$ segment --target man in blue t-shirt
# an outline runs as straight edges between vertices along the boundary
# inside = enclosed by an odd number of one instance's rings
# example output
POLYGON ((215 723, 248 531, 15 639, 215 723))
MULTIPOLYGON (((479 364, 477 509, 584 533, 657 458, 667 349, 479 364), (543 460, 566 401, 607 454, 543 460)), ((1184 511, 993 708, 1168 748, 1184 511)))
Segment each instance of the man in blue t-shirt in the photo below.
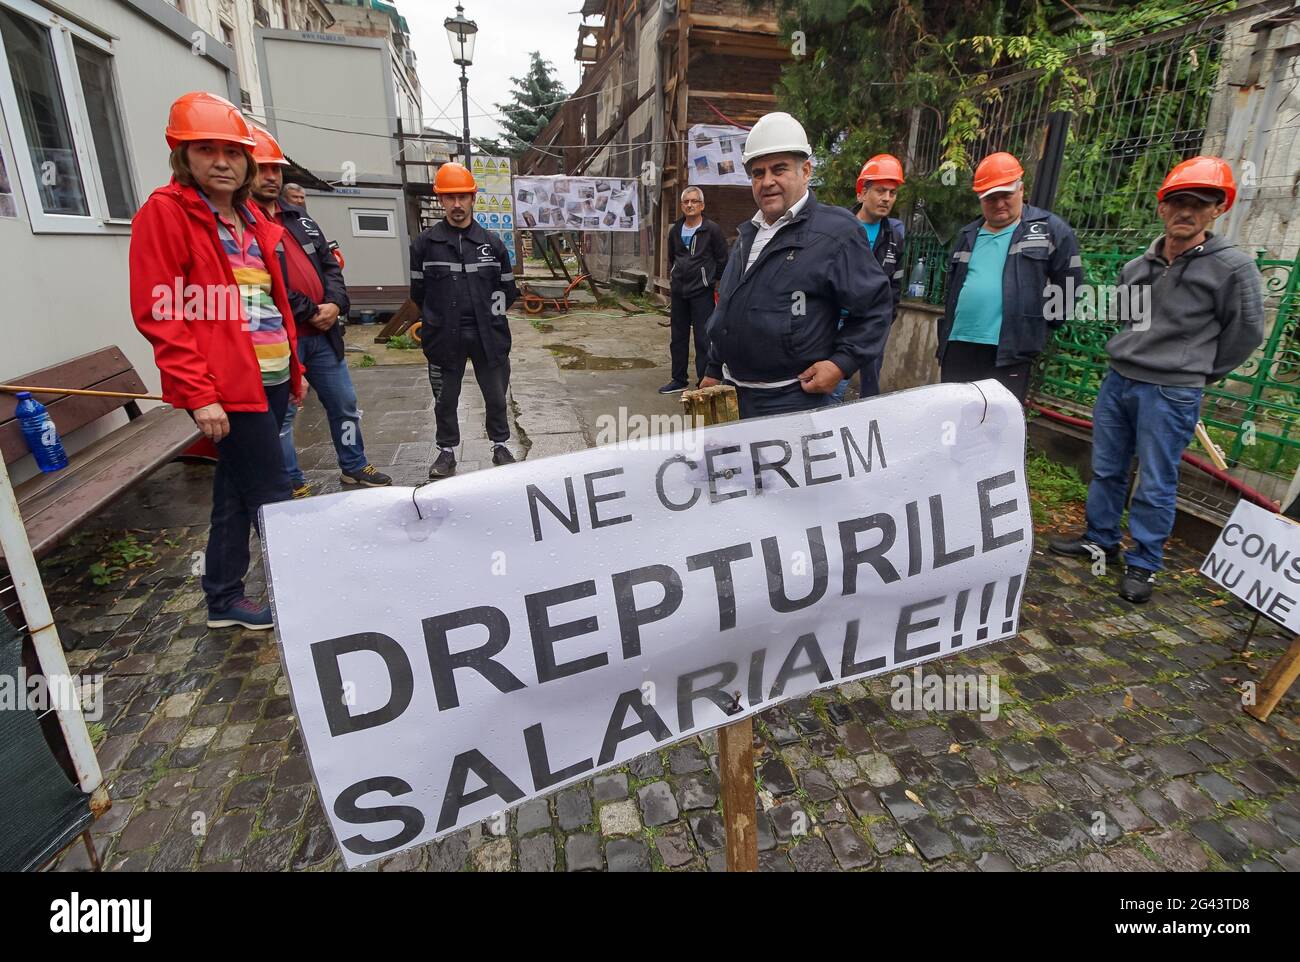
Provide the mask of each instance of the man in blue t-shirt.
POLYGON ((962 228, 952 253, 945 309, 938 331, 941 378, 944 383, 997 379, 1023 403, 1027 397, 1032 360, 1046 345, 1049 323, 1044 307, 1051 300, 1082 290, 1084 281, 1078 244, 1070 225, 1053 213, 1024 203, 1023 168, 1014 156, 1000 151, 983 159, 976 169, 973 188, 980 201, 983 216, 962 228))

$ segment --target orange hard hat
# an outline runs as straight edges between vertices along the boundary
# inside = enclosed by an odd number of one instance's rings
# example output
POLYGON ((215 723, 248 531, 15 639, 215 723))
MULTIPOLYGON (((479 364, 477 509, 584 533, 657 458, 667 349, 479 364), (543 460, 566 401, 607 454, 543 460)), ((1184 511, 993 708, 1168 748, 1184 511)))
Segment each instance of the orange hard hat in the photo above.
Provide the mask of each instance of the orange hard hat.
POLYGON ((171 106, 166 134, 167 144, 173 149, 181 142, 212 140, 237 143, 250 148, 256 145, 250 125, 236 106, 222 97, 203 91, 194 91, 182 95, 171 106))
POLYGON ((1010 190, 1015 184, 1023 178, 1024 171, 1019 161, 1010 153, 996 152, 985 157, 976 168, 973 184, 973 189, 981 199, 991 193, 1010 190))
POLYGON ((290 165, 278 143, 268 131, 257 125, 250 125, 255 143, 252 153, 255 161, 258 165, 266 164, 286 166, 290 165))
POLYGON ((1230 165, 1222 159, 1214 156, 1198 156, 1177 164, 1168 174, 1157 192, 1158 200, 1163 201, 1170 194, 1180 192, 1190 192, 1206 201, 1218 201, 1217 192, 1222 194, 1227 209, 1233 205, 1236 195, 1236 187, 1230 165))
POLYGON ((441 165, 436 172, 434 191, 438 194, 451 194, 476 192, 477 186, 472 174, 464 165, 454 162, 449 162, 441 165))
POLYGON ((856 183, 857 193, 862 193, 867 182, 878 181, 892 181, 901 186, 904 182, 904 176, 902 164, 895 156, 887 154, 878 154, 866 161, 859 174, 856 183))

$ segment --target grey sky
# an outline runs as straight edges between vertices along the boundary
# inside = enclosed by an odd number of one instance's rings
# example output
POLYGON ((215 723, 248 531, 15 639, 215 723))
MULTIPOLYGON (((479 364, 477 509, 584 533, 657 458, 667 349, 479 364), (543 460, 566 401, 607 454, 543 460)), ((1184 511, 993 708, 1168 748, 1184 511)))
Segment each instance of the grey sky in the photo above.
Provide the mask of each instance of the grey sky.
MULTIPOLYGON (((479 26, 473 66, 468 69, 471 135, 494 137, 501 132, 496 118, 475 115, 497 113, 494 104, 507 102, 513 86, 509 78, 524 74, 530 51, 537 50, 556 67, 558 77, 570 93, 577 87, 581 69, 573 57, 577 41, 582 0, 461 0, 467 17, 479 26)), ((408 22, 424 93, 425 123, 458 133, 462 127, 459 81, 460 68, 453 64, 443 20, 455 15, 455 0, 397 0, 398 8, 408 22)))

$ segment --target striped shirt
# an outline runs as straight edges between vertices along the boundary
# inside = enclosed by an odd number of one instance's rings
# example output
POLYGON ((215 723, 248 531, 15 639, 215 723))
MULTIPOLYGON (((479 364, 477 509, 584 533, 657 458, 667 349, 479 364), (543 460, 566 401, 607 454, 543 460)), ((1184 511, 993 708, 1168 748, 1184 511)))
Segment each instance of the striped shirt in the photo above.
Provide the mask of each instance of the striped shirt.
POLYGON ((252 219, 246 210, 239 211, 246 225, 241 238, 236 236, 233 226, 226 221, 205 196, 216 220, 218 235, 239 288, 242 320, 251 337, 260 368, 264 386, 275 386, 287 382, 290 377, 290 346, 283 318, 272 297, 272 280, 255 236, 250 227, 252 219))

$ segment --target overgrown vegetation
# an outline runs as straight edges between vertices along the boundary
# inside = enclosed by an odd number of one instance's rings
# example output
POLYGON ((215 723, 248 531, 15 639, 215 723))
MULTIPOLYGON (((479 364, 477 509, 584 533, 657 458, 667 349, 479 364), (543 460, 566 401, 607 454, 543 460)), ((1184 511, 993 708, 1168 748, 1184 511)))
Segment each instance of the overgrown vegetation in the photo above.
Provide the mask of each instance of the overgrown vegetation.
POLYGON ((155 553, 150 545, 140 543, 134 534, 127 533, 123 538, 112 541, 106 545, 98 561, 92 564, 88 570, 94 584, 101 587, 109 584, 128 569, 146 566, 154 563, 156 559, 155 553))
POLYGON ((413 350, 420 346, 412 337, 404 334, 401 334, 390 337, 385 344, 388 349, 399 350, 413 350))
POLYGON ((1027 460, 1026 469, 1033 519, 1036 525, 1044 525, 1058 520, 1066 506, 1081 506, 1087 499, 1087 485, 1083 483, 1076 469, 1057 462, 1040 453, 1035 453, 1027 460))
POLYGON ((357 366, 362 368, 366 368, 375 366, 377 362, 373 356, 365 352, 360 359, 357 366))
POLYGON ((1075 205, 1131 217, 1138 198, 1151 188, 1151 170, 1163 172, 1183 145, 1160 139, 1171 129, 1189 127, 1184 83, 1189 72, 1205 66, 1208 47, 1168 63, 1162 53, 1125 72, 1117 88, 1112 72, 1125 59, 1106 56, 1115 43, 1205 5, 1185 0, 1147 0, 1083 13, 1042 0, 957 0, 776 0, 782 27, 796 56, 783 70, 778 92, 782 106, 803 121, 816 152, 821 195, 828 203, 851 205, 856 175, 865 158, 883 151, 905 156, 915 110, 930 130, 943 130, 935 171, 920 176, 909 170, 897 210, 921 201, 939 237, 945 241, 974 214, 967 188, 980 152, 1015 146, 985 140, 1020 123, 1014 136, 1032 139, 1042 118, 1025 116, 1027 103, 1004 103, 1001 88, 987 86, 991 80, 1019 71, 1039 71, 1025 89, 1044 100, 1047 109, 1074 112, 1073 130, 1088 124, 1087 138, 1071 136, 1056 209, 1068 217, 1075 205), (1146 98, 1159 100, 1148 108, 1107 112, 1106 105, 1117 100, 1136 104, 1146 98), (1129 144, 1118 161, 1110 146, 1129 144))

